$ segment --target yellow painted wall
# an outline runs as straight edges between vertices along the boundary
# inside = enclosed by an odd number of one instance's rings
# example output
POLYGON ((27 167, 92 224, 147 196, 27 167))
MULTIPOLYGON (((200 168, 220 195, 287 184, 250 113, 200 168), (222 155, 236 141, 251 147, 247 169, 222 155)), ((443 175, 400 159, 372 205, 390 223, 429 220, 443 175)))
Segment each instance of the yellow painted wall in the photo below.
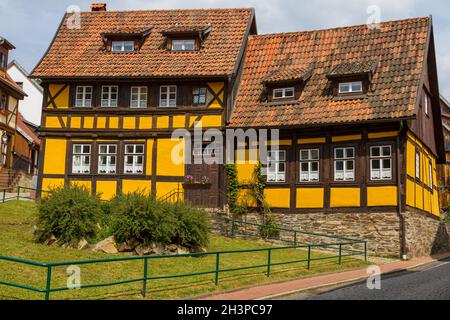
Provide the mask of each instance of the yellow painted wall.
POLYGON ((415 146, 410 142, 412 141, 407 141, 406 153, 407 169, 407 173, 410 177, 415 178, 415 146))
POLYGON ((406 185, 406 203, 408 206, 415 207, 415 183, 409 180, 407 180, 406 185))
POLYGON ((104 200, 109 200, 113 198, 116 194, 117 190, 117 182, 115 181, 97 181, 96 186, 96 190, 97 194, 100 194, 101 199, 104 200))
POLYGON ((94 117, 90 117, 90 116, 88 117, 84 117, 84 126, 82 126, 86 129, 93 129, 94 127, 94 117))
POLYGON ((105 129, 106 127, 106 117, 98 117, 97 120, 97 129, 105 129))
POLYGON ((298 139, 298 144, 322 144, 326 142, 326 138, 324 137, 321 137, 317 138, 304 138, 298 139))
POLYGON ((369 133, 368 136, 369 139, 377 139, 384 138, 395 137, 399 134, 398 133, 397 131, 388 131, 390 132, 385 132, 369 133))
POLYGON ((109 117, 109 128, 112 129, 118 129, 119 125, 119 118, 117 117, 109 117))
POLYGON ((78 129, 82 128, 81 127, 81 117, 71 117, 71 125, 70 123, 71 128, 78 129))
POLYGON ((354 207, 360 207, 361 205, 360 196, 361 198, 361 192, 360 188, 331 188, 330 195, 330 204, 331 208, 354 207))
POLYGON ((184 128, 186 124, 186 117, 184 116, 174 116, 173 119, 173 127, 176 128, 184 128))
MULTIPOLYGON (((70 86, 67 86, 61 93, 54 101, 58 109, 67 109, 69 106, 69 98, 70 86)), ((64 86, 64 84, 50 84, 49 87, 49 92, 52 97, 54 97, 64 86)), ((53 108, 53 104, 49 104, 49 108, 53 108)), ((49 96, 49 100, 50 102, 50 98, 49 96)))
POLYGON ((197 127, 201 125, 203 127, 221 127, 222 125, 222 116, 220 115, 210 115, 206 116, 202 116, 200 121, 199 121, 195 127, 197 127))
POLYGON ((153 149, 154 141, 153 139, 149 139, 148 141, 147 139, 146 154, 146 172, 147 176, 151 176, 153 172, 152 162, 153 156, 153 149))
POLYGON ((398 206, 398 191, 397 187, 393 186, 388 186, 386 187, 367 187, 367 204, 369 207, 388 206, 398 206))
POLYGON ((290 189, 283 189, 279 188, 275 189, 266 188, 264 191, 265 198, 270 207, 275 208, 290 208, 290 189))
POLYGON ((58 174, 63 175, 65 174, 66 152, 67 141, 64 139, 53 139, 49 138, 45 140, 44 166, 43 171, 44 174, 58 174))
POLYGON ((336 136, 332 137, 332 142, 338 142, 351 141, 355 141, 363 139, 361 134, 356 134, 358 135, 352 135, 340 136, 336 136))
POLYGON ((62 187, 64 187, 64 179, 60 178, 61 179, 55 178, 44 178, 42 181, 42 190, 45 191, 49 191, 55 188, 62 187))
POLYGON ((151 117, 140 117, 139 122, 139 129, 148 130, 148 129, 152 129, 152 124, 153 118, 151 117))
POLYGON ((47 116, 45 119, 45 127, 48 128, 54 128, 59 129, 61 128, 61 124, 57 116, 47 116))
POLYGON ((250 189, 240 189, 238 194, 238 198, 237 200, 238 204, 246 206, 252 208, 256 207, 256 200, 253 195, 250 189))
POLYGON ((151 181, 149 180, 123 180, 122 183, 122 193, 126 194, 136 192, 142 192, 147 195, 150 194, 151 186, 151 181))
POLYGON ((301 209, 305 209, 324 208, 324 188, 297 188, 296 193, 296 207, 301 209))
POLYGON ((123 120, 123 129, 131 130, 132 129, 136 129, 136 118, 134 117, 124 117, 123 120))
MULTIPOLYGON (((224 87, 224 83, 220 82, 216 83, 208 83, 208 85, 215 94, 218 94, 223 88, 224 87)), ((222 106, 216 98, 210 106, 208 107, 212 109, 217 109, 222 108, 222 106)), ((223 103, 224 99, 224 92, 222 92, 219 96, 220 99, 223 103)))
POLYGON ((157 128, 160 129, 165 129, 169 128, 169 117, 167 116, 161 116, 157 117, 157 128))
MULTIPOLYGON (((183 150, 184 148, 184 144, 183 140, 176 140, 172 141, 171 139, 158 139, 157 146, 157 176, 177 176, 181 177, 185 175, 185 166, 184 162, 179 164, 174 163, 172 160, 172 151, 174 147, 179 146, 183 146, 183 150)), ((184 150, 179 155, 184 157, 184 150)))
POLYGON ((156 187, 156 197, 159 198, 166 196, 168 194, 173 191, 178 190, 179 187, 181 191, 182 190, 183 190, 181 183, 171 182, 157 182, 156 187))
POLYGON ((82 187, 83 187, 90 191, 91 189, 92 191, 92 183, 91 181, 81 180, 72 180, 74 181, 70 181, 71 185, 82 187))

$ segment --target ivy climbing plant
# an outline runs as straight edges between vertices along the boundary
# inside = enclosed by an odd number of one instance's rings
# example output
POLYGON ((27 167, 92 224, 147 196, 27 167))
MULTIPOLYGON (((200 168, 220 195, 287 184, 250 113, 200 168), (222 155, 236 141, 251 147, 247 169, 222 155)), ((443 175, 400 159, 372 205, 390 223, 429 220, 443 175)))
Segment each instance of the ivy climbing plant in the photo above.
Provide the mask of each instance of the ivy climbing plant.
POLYGON ((227 180, 227 192, 228 204, 230 212, 234 212, 238 206, 238 202, 239 186, 236 164, 227 164, 225 165, 225 169, 227 180))

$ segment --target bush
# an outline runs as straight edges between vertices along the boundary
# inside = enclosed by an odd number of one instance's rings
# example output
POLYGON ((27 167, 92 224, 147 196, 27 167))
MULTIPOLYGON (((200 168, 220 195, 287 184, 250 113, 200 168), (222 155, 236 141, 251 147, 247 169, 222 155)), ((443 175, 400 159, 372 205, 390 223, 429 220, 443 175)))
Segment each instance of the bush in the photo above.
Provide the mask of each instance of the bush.
POLYGON ((84 187, 78 186, 71 186, 67 187, 53 189, 51 193, 45 198, 41 199, 38 204, 37 224, 39 231, 37 238, 38 242, 43 242, 52 234, 58 239, 60 243, 69 243, 73 245, 77 244, 82 239, 90 240, 94 238, 98 229, 98 223, 102 214, 101 203, 99 197, 92 195, 90 191, 84 187))
POLYGON ((119 195, 114 198, 111 203, 111 211, 112 223, 111 230, 117 242, 137 241, 139 243, 147 245, 154 243, 171 244, 176 244, 187 247, 199 247, 208 245, 208 222, 207 215, 204 211, 182 204, 170 204, 157 201, 155 198, 146 196, 142 193, 137 192, 125 195, 119 195))

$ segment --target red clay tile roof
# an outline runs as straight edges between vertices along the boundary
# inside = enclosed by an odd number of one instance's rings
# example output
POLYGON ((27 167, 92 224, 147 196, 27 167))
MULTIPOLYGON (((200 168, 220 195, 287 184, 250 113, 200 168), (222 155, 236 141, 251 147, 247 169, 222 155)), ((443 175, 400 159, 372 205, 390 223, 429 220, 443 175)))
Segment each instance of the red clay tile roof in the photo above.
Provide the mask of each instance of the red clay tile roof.
POLYGON ((310 77, 312 71, 310 67, 305 67, 301 68, 299 67, 295 68, 291 68, 287 67, 288 68, 282 68, 274 69, 273 71, 269 72, 267 76, 265 76, 262 80, 263 83, 272 83, 292 81, 303 81, 310 77))
POLYGON ((205 76, 228 76, 232 75, 246 36, 254 17, 254 9, 198 9, 192 10, 121 11, 81 12, 81 29, 71 29, 67 27, 67 14, 47 53, 35 69, 31 76, 40 78, 77 77, 182 77, 205 76), (188 25, 205 26, 211 23, 211 32, 204 42, 204 46, 199 52, 168 52, 163 47, 165 39, 161 32, 172 26, 177 22, 188 25), (102 40, 101 33, 113 30, 118 31, 143 30, 152 28, 152 30, 139 52, 127 53, 114 53, 102 51, 102 40))
POLYGON ((32 142, 39 146, 40 146, 40 140, 36 133, 31 130, 30 128, 24 121, 23 115, 20 112, 17 121, 17 131, 23 136, 30 142, 32 142))
POLYGON ((412 19, 382 23, 380 29, 369 29, 366 25, 314 31, 253 36, 248 45, 240 88, 230 123, 230 127, 263 127, 292 126, 296 127, 356 122, 408 117, 413 116, 424 62, 424 54, 431 23, 430 18, 416 18, 412 19), (332 96, 331 80, 327 79, 327 73, 335 66, 345 62, 356 63, 363 61, 377 61, 377 67, 372 79, 372 85, 366 97, 360 99, 339 101, 332 96), (261 80, 273 70, 280 67, 301 68, 311 63, 313 76, 307 81, 298 103, 287 102, 279 104, 260 103, 264 87, 261 80))
POLYGON ((377 61, 369 60, 364 61, 360 62, 359 61, 350 63, 342 63, 337 65, 333 67, 327 75, 328 78, 333 78, 365 74, 371 75, 376 71, 377 61))
POLYGON ((15 81, 10 77, 8 73, 0 70, 0 82, 4 85, 6 85, 9 89, 14 91, 15 92, 22 98, 28 95, 22 90, 22 88, 18 85, 17 85, 15 81))

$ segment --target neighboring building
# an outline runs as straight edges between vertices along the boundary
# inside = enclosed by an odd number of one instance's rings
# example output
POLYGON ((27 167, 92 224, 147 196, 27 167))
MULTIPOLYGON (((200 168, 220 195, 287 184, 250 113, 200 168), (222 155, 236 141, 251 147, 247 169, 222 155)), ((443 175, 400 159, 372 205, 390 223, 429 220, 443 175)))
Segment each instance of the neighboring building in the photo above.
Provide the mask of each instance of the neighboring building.
POLYGON ((108 12, 104 6, 92 6, 93 12, 81 12, 81 29, 68 28, 66 15, 49 49, 32 74, 36 78, 41 78, 44 91, 43 119, 40 134, 42 141, 42 154, 39 172, 39 187, 46 190, 52 187, 72 183, 82 184, 102 195, 103 199, 109 199, 118 192, 127 192, 139 189, 150 192, 160 198, 179 188, 187 174, 196 175, 198 180, 206 174, 210 179, 210 188, 206 190, 192 190, 187 197, 195 204, 216 207, 223 203, 224 174, 221 166, 173 164, 171 160, 171 148, 178 143, 170 140, 172 131, 178 128, 193 130, 200 120, 204 128, 223 128, 231 110, 238 75, 248 36, 256 33, 253 9, 211 9, 108 12))
MULTIPOLYGON (((14 170, 19 171, 26 175, 30 181, 38 172, 38 164, 40 145, 40 141, 36 133, 37 127, 25 121, 22 115, 19 113, 16 132, 14 148, 14 170)), ((31 185, 29 182, 27 186, 31 185)), ((25 182, 25 179, 21 180, 25 182)))
POLYGON ((41 120, 43 97, 43 89, 36 80, 29 78, 28 72, 15 60, 14 60, 8 64, 7 71, 9 75, 22 89, 27 95, 21 103, 20 102, 19 111, 26 120, 27 121, 37 125, 41 124, 41 120))
POLYGON ((440 98, 440 102, 442 117, 442 124, 444 137, 445 147, 445 163, 439 165, 438 184, 441 191, 440 194, 440 207, 446 211, 448 210, 450 203, 450 104, 442 95, 440 98))
MULTIPOLYGON (((267 174, 269 184, 265 190, 266 198, 281 222, 285 225, 308 230, 370 239, 370 250, 380 254, 409 256, 426 255, 448 248, 448 235, 440 223, 440 210, 438 198, 436 173, 437 163, 445 162, 432 19, 427 17, 382 23, 376 30, 365 25, 323 30, 254 36, 248 43, 240 89, 229 128, 280 128, 280 151, 270 155, 270 161, 274 164, 267 174)), ((244 179, 250 178, 253 171, 250 165, 238 165, 238 176, 244 179)))
POLYGON ((14 82, 8 74, 7 70, 9 51, 16 48, 8 41, 4 38, 0 37, 0 189, 4 189, 9 188, 12 182, 16 177, 15 173, 11 171, 13 164, 13 149, 19 103, 19 100, 23 100, 26 95, 24 91, 14 82))
MULTIPOLYGON (((184 128, 192 131, 200 119, 204 128, 280 128, 280 151, 270 153, 271 168, 266 171, 267 179, 266 198, 281 224, 296 228, 368 239, 371 251, 379 254, 411 256, 427 254, 443 248, 437 187, 436 166, 444 160, 444 152, 432 23, 429 17, 382 23, 379 29, 360 26, 305 32, 257 35, 253 9, 220 9, 107 12, 105 6, 96 4, 91 12, 81 12, 81 29, 68 28, 66 15, 48 51, 31 75, 41 79, 44 90, 42 129, 42 147, 38 187, 44 189, 74 183, 83 185, 109 199, 117 193, 144 190, 160 198, 184 186, 185 199, 196 205, 219 207, 224 204, 225 177, 223 165, 176 164, 171 161, 172 148, 179 143, 170 139, 173 129, 184 128), (205 175, 210 182, 201 188, 182 184, 186 175, 193 175, 198 182, 205 175)), ((243 183, 252 177, 254 164, 237 165, 239 178, 243 183)), ((193 146, 193 154, 203 151, 203 147, 193 146)))

